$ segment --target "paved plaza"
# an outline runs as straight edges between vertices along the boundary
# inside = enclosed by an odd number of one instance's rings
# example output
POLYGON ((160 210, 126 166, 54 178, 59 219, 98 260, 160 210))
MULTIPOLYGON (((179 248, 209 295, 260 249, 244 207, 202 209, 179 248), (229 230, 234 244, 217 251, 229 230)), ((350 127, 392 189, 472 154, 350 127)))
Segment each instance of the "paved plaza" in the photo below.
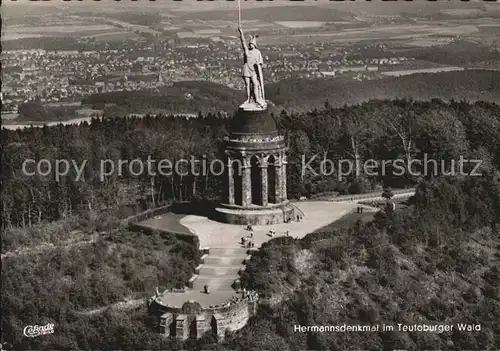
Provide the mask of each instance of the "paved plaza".
POLYGON ((189 289, 183 293, 166 293, 161 295, 160 300, 162 303, 171 307, 181 308, 185 302, 190 301, 195 301, 199 303, 204 308, 208 308, 211 306, 220 305, 228 301, 234 296, 241 296, 241 294, 237 294, 235 290, 225 290, 215 291, 210 294, 205 294, 203 291, 191 289, 189 289))
MULTIPOLYGON (((293 202, 294 205, 303 211, 304 215, 300 222, 294 221, 287 223, 273 225, 259 226, 253 226, 255 247, 258 248, 265 242, 273 238, 268 235, 270 230, 274 230, 277 236, 284 236, 287 230, 289 235, 296 238, 301 238, 337 220, 344 215, 356 208, 356 203, 350 202, 308 201, 303 202, 293 202)), ((220 223, 203 216, 189 215, 180 219, 181 225, 188 228, 193 233, 198 236, 200 243, 200 247, 229 248, 237 248, 242 247, 240 243, 242 237, 247 237, 249 233, 244 226, 220 223)))
MULTIPOLYGON (((210 252, 194 283, 193 289, 189 289, 184 293, 165 293, 159 298, 165 305, 181 307, 185 301, 194 300, 198 302, 204 307, 224 304, 233 296, 238 294, 232 289, 231 284, 239 277, 238 270, 243 265, 243 261, 247 255, 241 244, 241 237, 247 237, 249 233, 244 226, 220 223, 201 216, 189 215, 177 218, 180 222, 180 226, 187 228, 200 239, 200 248, 209 247, 210 252), (202 287, 206 283, 210 288, 210 294, 204 293, 202 287)), ((265 242, 272 239, 268 234, 270 229, 276 232, 275 237, 282 236, 288 231, 290 236, 300 238, 337 220, 354 209, 357 205, 352 202, 304 201, 293 203, 305 214, 300 222, 294 221, 288 223, 266 226, 253 226, 255 247, 259 247, 265 242)), ((163 221, 160 216, 154 224, 158 225, 163 221)))

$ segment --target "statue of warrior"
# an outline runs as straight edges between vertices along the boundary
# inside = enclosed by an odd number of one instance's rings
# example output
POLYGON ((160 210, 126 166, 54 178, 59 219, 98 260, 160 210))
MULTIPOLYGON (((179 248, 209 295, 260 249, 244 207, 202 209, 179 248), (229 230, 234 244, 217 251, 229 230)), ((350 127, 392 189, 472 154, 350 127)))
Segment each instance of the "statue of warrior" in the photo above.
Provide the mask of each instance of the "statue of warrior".
POLYGON ((242 77, 244 79, 247 97, 245 104, 254 102, 262 108, 266 107, 266 103, 264 95, 264 87, 262 70, 263 60, 261 52, 257 49, 256 36, 251 36, 247 47, 243 31, 239 23, 238 29, 240 36, 241 43, 244 53, 244 63, 242 71, 242 77))

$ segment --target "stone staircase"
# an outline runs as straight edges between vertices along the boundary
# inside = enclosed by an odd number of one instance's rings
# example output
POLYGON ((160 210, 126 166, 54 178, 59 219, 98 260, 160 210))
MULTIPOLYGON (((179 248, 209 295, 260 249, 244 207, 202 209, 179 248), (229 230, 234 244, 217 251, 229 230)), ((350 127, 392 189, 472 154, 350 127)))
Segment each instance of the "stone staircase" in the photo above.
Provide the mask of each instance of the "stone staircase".
POLYGON ((204 265, 211 266, 231 266, 233 267, 237 265, 241 265, 246 255, 246 251, 243 255, 233 256, 216 256, 211 253, 208 256, 204 261, 204 265))
POLYGON ((245 264, 250 258, 249 249, 245 248, 210 248, 205 250, 206 254, 202 255, 202 263, 195 269, 195 273, 188 283, 189 287, 196 291, 203 291, 205 284, 209 286, 211 294, 220 291, 232 291, 235 280, 239 278, 239 272, 245 270, 245 264))
POLYGON ((203 291, 205 285, 208 285, 210 289, 210 293, 215 293, 218 291, 229 291, 233 290, 232 285, 235 279, 234 277, 227 278, 229 277, 198 277, 194 282, 193 286, 193 290, 199 291, 203 291))
POLYGON ((230 266, 212 265, 206 265, 206 264, 200 269, 198 274, 204 276, 234 276, 238 274, 238 273, 241 269, 241 267, 230 266))

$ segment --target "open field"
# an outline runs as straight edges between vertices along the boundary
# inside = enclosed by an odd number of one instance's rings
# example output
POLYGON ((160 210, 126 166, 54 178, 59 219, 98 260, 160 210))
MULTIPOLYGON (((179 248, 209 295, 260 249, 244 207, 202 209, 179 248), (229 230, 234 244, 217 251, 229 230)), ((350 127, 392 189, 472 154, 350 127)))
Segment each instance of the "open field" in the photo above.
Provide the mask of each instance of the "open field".
POLYGON ((163 29, 161 30, 166 31, 174 31, 179 30, 182 28, 174 26, 167 25, 161 28, 163 29))
MULTIPOLYGON (((497 36, 500 31, 500 25, 491 18, 478 18, 464 19, 459 17, 444 21, 420 20, 416 23, 399 24, 369 25, 374 22, 369 19, 365 21, 346 12, 325 8, 306 6, 297 6, 298 14, 275 7, 252 9, 249 3, 243 12, 243 26, 249 30, 256 31, 261 35, 260 44, 267 45, 288 43, 335 42, 341 44, 377 40, 401 40, 412 46, 423 47, 445 44, 447 40, 461 36, 474 36, 481 40, 497 36), (328 23, 333 23, 337 26, 344 24, 356 24, 357 28, 341 29, 328 29, 328 23), (288 35, 282 35, 288 30, 292 32, 288 35), (316 34, 309 33, 316 28, 316 34), (339 17, 344 13, 348 17, 339 17), (326 18, 327 13, 332 16, 326 18)), ((205 11, 198 14, 186 14, 175 17, 164 17, 155 30, 152 26, 134 24, 114 18, 74 15, 62 19, 58 17, 52 18, 48 26, 38 25, 31 26, 21 25, 8 26, 4 30, 3 40, 11 40, 47 36, 76 35, 101 41, 129 39, 129 35, 140 36, 141 33, 160 34, 164 31, 177 32, 178 38, 205 38, 211 35, 225 35, 236 30, 235 11, 205 11)), ((468 13, 471 9, 459 8, 457 13, 468 13)), ((233 9, 236 4, 230 4, 233 9)), ((454 13, 452 8, 450 13, 454 13)))
POLYGON ((183 38, 209 38, 213 36, 214 35, 221 34, 221 32, 209 32, 212 30, 198 30, 200 31, 189 32, 185 31, 177 33, 177 36, 182 39, 183 38))
POLYGON ((489 24, 481 24, 477 25, 477 27, 484 28, 498 28, 500 31, 500 23, 493 23, 489 24))
MULTIPOLYGON (((463 36, 472 35, 481 32, 476 25, 454 24, 443 25, 439 24, 423 23, 416 25, 386 25, 378 27, 370 27, 351 29, 347 29, 340 31, 319 32, 314 34, 308 33, 290 34, 287 38, 287 42, 292 43, 308 43, 317 41, 328 42, 356 42, 372 40, 407 40, 415 46, 429 46, 439 44, 444 41, 459 35, 463 36), (440 38, 435 36, 437 35, 444 36, 440 38)), ((261 36, 261 43, 270 45, 283 42, 283 35, 261 36)))
POLYGON ((318 21, 279 21, 274 23, 284 27, 289 28, 315 28, 323 26, 326 22, 318 21))
POLYGON ((411 41, 407 43, 407 45, 412 46, 423 47, 427 47, 446 44, 452 41, 454 39, 452 38, 436 38, 426 37, 428 38, 424 38, 411 41))
POLYGON ((51 107, 66 106, 81 106, 81 101, 75 101, 71 102, 58 102, 48 103, 45 105, 51 107))
POLYGON ((55 37, 69 35, 89 36, 94 35, 106 35, 109 33, 116 33, 117 29, 116 27, 110 25, 89 23, 88 25, 76 25, 72 24, 62 25, 38 26, 25 26, 7 27, 2 30, 2 41, 28 38, 49 37, 55 37))
POLYGON ((122 31, 114 31, 103 33, 90 34, 90 35, 83 36, 83 38, 92 38, 99 41, 112 41, 127 40, 138 39, 143 38, 138 34, 133 32, 121 30, 122 31))
POLYGON ((13 40, 24 39, 31 38, 35 38, 50 37, 50 35, 49 34, 29 33, 6 33, 2 32, 2 41, 13 40))
MULTIPOLYGON (((414 25, 395 25, 365 28, 361 29, 349 29, 341 32, 319 33, 316 35, 323 36, 350 37, 354 38, 357 37, 364 37, 385 38, 396 37, 404 35, 417 35, 421 36, 441 34, 442 35, 463 35, 473 33, 478 31, 475 26, 467 25, 455 25, 447 26, 426 24, 414 25)), ((303 36, 306 34, 299 34, 295 36, 303 36)))
POLYGON ((32 126, 39 127, 43 127, 44 125, 51 126, 55 126, 60 124, 65 125, 76 124, 80 124, 84 122, 90 123, 92 119, 91 117, 85 117, 81 118, 77 118, 64 121, 60 121, 44 122, 43 121, 37 122, 30 122, 28 121, 21 124, 9 124, 3 123, 2 127, 3 129, 14 130, 30 128, 32 126))
POLYGON ((444 14, 455 16, 463 16, 474 15, 478 15, 482 13, 482 11, 478 9, 447 9, 445 10, 441 10, 440 12, 444 14))
POLYGON ((421 73, 434 73, 445 72, 458 71, 462 71, 465 69, 462 67, 457 67, 450 66, 446 67, 442 67, 430 68, 418 69, 402 70, 394 71, 380 72, 384 75, 389 76, 393 76, 397 77, 407 75, 421 73))
POLYGON ((2 122, 8 120, 13 120, 17 118, 19 114, 17 112, 5 113, 2 112, 1 116, 2 122))
POLYGON ((54 22, 58 25, 37 26, 19 25, 10 26, 5 29, 6 34, 34 34, 59 33, 63 34, 70 33, 82 33, 88 35, 95 34, 91 32, 98 32, 97 34, 106 34, 106 30, 110 33, 123 32, 132 32, 136 31, 144 33, 155 34, 159 34, 162 33, 144 25, 135 24, 113 18, 99 17, 81 17, 78 15, 70 16, 72 20, 54 22))
POLYGON ((193 31, 196 34, 203 34, 201 35, 210 34, 220 34, 221 32, 221 30, 219 29, 198 29, 193 31))
MULTIPOLYGON (((137 31, 150 34, 161 34, 161 32, 150 28, 146 26, 142 25, 134 24, 128 22, 122 21, 115 19, 105 19, 104 21, 115 26, 125 28, 132 31, 137 31)), ((116 27, 111 27, 114 28, 116 27)))
MULTIPOLYGON (((312 5, 306 6, 295 6, 295 8, 289 7, 285 9, 283 6, 273 6, 263 7, 264 2, 259 2, 260 8, 251 8, 247 5, 250 1, 242 5, 241 15, 244 20, 258 20, 267 22, 286 21, 344 21, 355 16, 351 13, 339 10, 312 5)), ((228 10, 224 10, 208 11, 185 14, 182 18, 186 20, 189 19, 214 20, 229 20, 233 22, 237 20, 237 5, 231 2, 228 10)))
POLYGON ((66 33, 70 32, 93 31, 112 30, 116 29, 115 27, 110 25, 104 24, 90 24, 82 25, 66 24, 68 25, 50 26, 44 26, 8 27, 6 31, 8 33, 20 33, 18 34, 27 33, 50 33, 55 32, 66 33))

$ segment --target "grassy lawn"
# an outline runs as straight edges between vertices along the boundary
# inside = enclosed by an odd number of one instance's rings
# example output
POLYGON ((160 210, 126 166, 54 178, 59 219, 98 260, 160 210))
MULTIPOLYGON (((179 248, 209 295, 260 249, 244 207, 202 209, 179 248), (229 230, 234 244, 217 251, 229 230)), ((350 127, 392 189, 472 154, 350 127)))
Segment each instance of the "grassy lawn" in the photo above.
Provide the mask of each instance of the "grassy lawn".
POLYGON ((186 227, 181 224, 180 221, 185 215, 181 214, 175 214, 170 212, 161 215, 157 217, 153 217, 144 221, 138 223, 138 224, 155 229, 162 230, 166 230, 173 233, 192 235, 191 231, 186 227))

